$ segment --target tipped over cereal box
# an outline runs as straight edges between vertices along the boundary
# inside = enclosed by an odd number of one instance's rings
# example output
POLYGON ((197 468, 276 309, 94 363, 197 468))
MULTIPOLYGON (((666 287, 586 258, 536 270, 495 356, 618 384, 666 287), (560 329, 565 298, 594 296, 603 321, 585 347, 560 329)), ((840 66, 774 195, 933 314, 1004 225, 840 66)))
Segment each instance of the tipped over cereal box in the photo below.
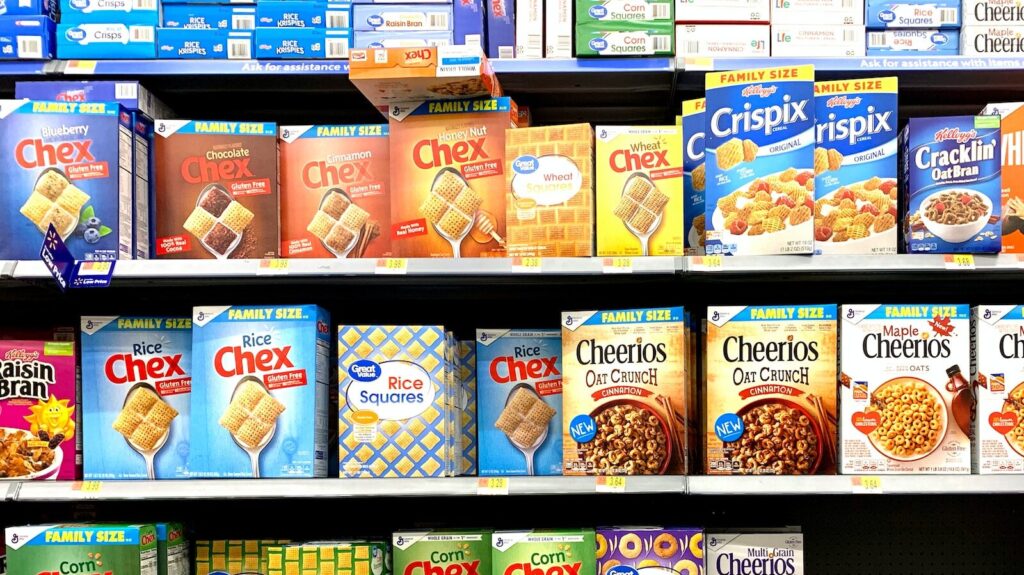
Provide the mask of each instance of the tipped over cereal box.
POLYGON ((897 180, 897 124, 898 102, 896 77, 815 82, 816 145, 814 153, 815 191, 815 254, 895 254, 897 250, 898 193, 897 180))
POLYGON ((607 575, 647 572, 668 575, 695 575, 702 572, 704 553, 703 530, 699 528, 624 527, 596 529, 597 574, 607 575))
POLYGON ((392 537, 394 572, 405 575, 491 575, 491 532, 482 530, 437 530, 435 531, 396 531, 392 537))
POLYGON ((553 575, 582 575, 595 573, 596 568, 595 553, 596 547, 594 529, 539 529, 530 531, 495 531, 492 536, 491 575, 534 575, 538 573, 553 575))
POLYGON ((893 473, 969 474, 971 470, 971 439, 975 400, 968 380, 970 373, 970 310, 966 304, 942 304, 901 305, 845 305, 841 307, 840 404, 841 443, 839 449, 842 474, 893 473))
POLYGON ((1024 364, 1021 360, 1024 356, 1024 305, 982 305, 972 308, 972 342, 974 350, 971 372, 977 406, 974 424, 972 467, 974 473, 987 474, 1016 473, 1024 472, 1024 364))
POLYGON ((813 241, 815 118, 813 86, 814 74, 813 65, 782 67, 709 73, 706 77, 707 130, 705 143, 706 157, 706 248, 708 253, 732 255, 793 254, 813 253, 813 241))
POLYGON ((684 241, 686 255, 704 255, 706 222, 705 209, 706 176, 705 155, 705 140, 706 130, 705 109, 706 99, 683 100, 681 121, 683 141, 683 157, 684 241))
POLYGON ((125 525, 90 524, 62 524, 58 525, 36 525, 6 528, 5 535, 9 571, 13 574, 62 574, 67 573, 125 575, 158 575, 158 544, 155 526, 151 524, 125 525))
POLYGON ((196 540, 195 545, 195 562, 194 575, 237 575, 268 574, 268 557, 270 549, 277 548, 290 542, 284 540, 196 540))
POLYGON ((565 475, 659 475, 684 474, 687 469, 687 428, 688 398, 684 310, 680 307, 607 311, 562 312, 563 407, 563 470, 565 475), (630 447, 642 439, 644 447, 630 447))

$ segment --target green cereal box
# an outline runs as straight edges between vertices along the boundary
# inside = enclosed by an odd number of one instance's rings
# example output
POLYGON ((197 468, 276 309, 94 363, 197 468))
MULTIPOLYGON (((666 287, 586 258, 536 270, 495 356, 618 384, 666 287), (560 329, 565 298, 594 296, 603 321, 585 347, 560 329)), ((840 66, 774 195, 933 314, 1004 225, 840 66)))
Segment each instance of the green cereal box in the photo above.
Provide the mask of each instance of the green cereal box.
POLYGON ((88 525, 63 524, 14 527, 6 529, 5 536, 9 570, 11 574, 35 575, 158 575, 157 536, 155 526, 150 524, 128 525, 110 525, 96 524, 88 525))
POLYGON ((185 538, 183 525, 179 523, 156 523, 158 567, 158 575, 189 575, 189 565, 188 542, 185 538))
POLYGON ((223 575, 239 575, 243 573, 250 575, 266 575, 267 553, 270 548, 290 542, 286 540, 198 540, 195 545, 195 564, 194 575, 209 575, 214 572, 223 575))
POLYGON ((491 575, 590 575, 596 573, 596 551, 595 532, 591 529, 569 529, 565 530, 496 531, 492 536, 492 566, 491 575))
POLYGON ((394 567, 396 575, 491 575, 491 533, 487 531, 463 530, 446 530, 444 531, 407 531, 394 533, 392 541, 394 552, 394 567))
POLYGON ((266 548, 266 575, 391 575, 387 544, 382 541, 325 541, 283 545, 273 545, 266 548))
POLYGON ((590 20, 578 22, 575 27, 576 56, 592 56, 617 57, 624 56, 671 56, 674 52, 674 24, 671 20, 643 22, 590 20))

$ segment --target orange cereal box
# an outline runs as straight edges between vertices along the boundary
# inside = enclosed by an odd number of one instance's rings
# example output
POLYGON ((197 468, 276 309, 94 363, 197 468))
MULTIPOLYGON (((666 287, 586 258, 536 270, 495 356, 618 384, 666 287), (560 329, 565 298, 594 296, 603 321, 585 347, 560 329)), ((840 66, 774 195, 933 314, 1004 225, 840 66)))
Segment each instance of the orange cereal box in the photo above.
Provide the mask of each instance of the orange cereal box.
POLYGON ((1024 102, 990 104, 982 111, 983 115, 1001 115, 1002 153, 1002 179, 1001 198, 1003 219, 1001 227, 1002 239, 1002 253, 1024 253, 1024 102))
POLYGON ((288 258, 345 258, 390 256, 390 199, 388 191, 389 125, 307 125, 303 126, 281 126, 280 131, 281 217, 281 256, 288 258))

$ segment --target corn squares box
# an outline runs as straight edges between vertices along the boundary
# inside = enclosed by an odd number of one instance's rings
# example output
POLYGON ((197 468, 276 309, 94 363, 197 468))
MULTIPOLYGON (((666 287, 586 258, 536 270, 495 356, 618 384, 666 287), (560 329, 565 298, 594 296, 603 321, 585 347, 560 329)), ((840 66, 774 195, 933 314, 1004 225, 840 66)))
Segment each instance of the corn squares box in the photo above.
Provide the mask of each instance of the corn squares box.
POLYGON ((972 438, 972 472, 983 474, 1024 473, 1024 370, 1020 360, 1024 355, 1024 307, 1017 305, 981 305, 971 309, 972 358, 971 377, 977 405, 972 438))
POLYGON ((683 149, 681 126, 596 126, 597 173, 598 256, 683 255, 684 246, 683 149))
POLYGON ((392 571, 387 546, 383 541, 328 541, 296 544, 268 545, 265 549, 266 575, 390 575, 392 571))
POLYGON ((706 78, 707 129, 705 142, 706 160, 706 249, 710 254, 744 255, 812 253, 813 243, 815 113, 813 97, 813 66, 784 67, 709 73, 706 78))
POLYGON ((183 525, 179 523, 155 523, 155 527, 157 539, 158 575, 189 575, 190 571, 189 550, 189 544, 185 538, 183 525))
POLYGON ((90 525, 62 524, 58 525, 38 525, 7 528, 5 533, 8 567, 12 574, 35 574, 72 573, 73 568, 84 574, 103 573, 114 575, 159 575, 156 528, 151 524, 127 525, 90 525))
POLYGON ((480 476, 539 475, 562 475, 562 374, 560 333, 556 330, 477 330, 477 380, 479 389, 480 476))
POLYGON ((395 255, 406 257, 502 257, 506 254, 506 183, 505 152, 506 130, 513 125, 516 114, 514 103, 508 97, 490 99, 430 101, 406 107, 392 105, 390 120, 390 175, 392 216, 391 243, 395 255))
POLYGON ((681 122, 684 145, 683 153, 684 238, 686 255, 704 255, 706 218, 705 213, 706 174, 704 145, 706 132, 705 109, 706 102, 704 98, 683 101, 681 122))
POLYGON ((897 241, 897 132, 897 77, 815 82, 816 147, 814 152, 815 194, 815 254, 895 254, 897 241))
POLYGON ((0 344, 0 479, 31 480, 77 480, 81 462, 81 431, 78 427, 79 414, 75 350, 73 341, 56 341, 2 340, 0 344))
POLYGON ((761 573, 772 573, 798 575, 804 575, 803 546, 803 535, 799 533, 734 533, 711 532, 706 535, 707 575, 734 575, 738 572, 761 573))
POLYGON ((638 22, 593 20, 578 22, 575 27, 575 48, 577 56, 603 56, 608 57, 631 56, 672 56, 674 52, 674 23, 670 20, 638 22))
POLYGON ((395 573, 418 575, 446 574, 451 575, 490 575, 492 569, 491 562, 491 531, 457 530, 438 530, 436 531, 398 531, 393 534, 392 539, 394 569, 395 573))
POLYGON ((462 448, 462 464, 461 475, 478 475, 479 443, 477 421, 478 405, 477 354, 475 341, 459 341, 457 351, 457 367, 462 388, 460 416, 461 424, 462 448))
POLYGON ((597 528, 596 536, 597 573, 615 573, 636 571, 653 568, 655 572, 670 575, 693 575, 702 571, 704 554, 703 529, 696 528, 623 527, 597 528), (615 571, 609 571, 618 567, 615 571))
POLYGON ((188 467, 191 477, 229 478, 234 477, 324 477, 327 471, 327 451, 328 357, 330 353, 329 314, 315 305, 287 306, 210 306, 193 308, 192 364, 194 371, 188 467))
POLYGON ((588 123, 557 126, 525 128, 507 131, 505 154, 507 180, 506 217, 509 256, 541 256, 545 257, 592 256, 594 237, 594 154, 593 131, 588 123))
POLYGON ((668 475, 685 473, 688 467, 686 426, 689 400, 688 394, 684 310, 680 307, 607 311, 562 312, 563 411, 563 470, 565 475, 668 475), (645 441, 643 449, 629 447, 641 438, 645 441))
POLYGON ((836 305, 709 307, 706 343, 705 440, 705 470, 707 474, 738 475, 835 475, 837 430, 833 424, 837 411, 836 382, 837 348, 836 305))
POLYGON ((88 480, 119 479, 157 479, 186 478, 189 448, 189 420, 191 389, 192 319, 187 317, 134 317, 88 316, 81 319, 82 386, 84 477, 88 480))
POLYGON ((1024 253, 1024 179, 1024 116, 1021 103, 1000 103, 988 104, 982 112, 983 115, 995 115, 1001 117, 1001 168, 1003 173, 1001 191, 1001 209, 1003 216, 1001 223, 1002 245, 1002 253, 1024 253))
POLYGON ((199 540, 195 542, 196 555, 193 575, 240 575, 267 574, 268 554, 271 549, 289 543, 287 540, 199 540))
POLYGON ((971 440, 974 398, 968 381, 970 366, 970 311, 967 305, 932 305, 845 305, 841 307, 840 412, 841 439, 839 450, 842 474, 893 473, 969 474, 971 470, 971 440))
POLYGON ((497 531, 492 534, 491 575, 532 575, 538 573, 576 575, 584 575, 596 572, 595 555, 596 547, 594 529, 539 529, 528 531, 497 531))
POLYGON ((575 11, 577 23, 596 22, 617 22, 642 23, 662 21, 674 22, 673 11, 673 0, 575 0, 576 7, 575 11))
POLYGON ((902 154, 900 185, 903 189, 905 238, 908 253, 993 253, 1001 250, 1001 197, 1002 191, 999 118, 991 116, 960 116, 956 117, 911 118, 900 134, 902 154))

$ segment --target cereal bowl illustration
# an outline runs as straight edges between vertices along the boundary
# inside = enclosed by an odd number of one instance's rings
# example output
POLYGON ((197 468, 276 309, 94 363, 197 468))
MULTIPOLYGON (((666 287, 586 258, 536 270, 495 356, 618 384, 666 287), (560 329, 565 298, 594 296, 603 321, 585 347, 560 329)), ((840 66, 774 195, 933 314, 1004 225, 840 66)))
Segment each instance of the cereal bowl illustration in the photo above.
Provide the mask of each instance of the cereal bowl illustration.
POLYGON ((337 258, 346 258, 357 244, 361 236, 365 231, 365 226, 369 218, 369 213, 355 204, 347 193, 339 188, 330 188, 322 198, 318 210, 306 229, 319 239, 325 248, 337 258))
POLYGON ((745 426, 743 434, 737 441, 726 442, 724 446, 733 464, 742 473, 789 475, 815 474, 822 463, 824 447, 820 422, 802 406, 794 402, 776 398, 765 398, 745 405, 737 414, 745 426))
POLYGON ((921 211, 917 214, 926 229, 937 237, 949 243, 961 243, 969 240, 980 232, 987 224, 993 212, 992 202, 986 195, 967 188, 953 188, 933 193, 923 201, 921 211))
POLYGON ((451 246, 453 257, 457 258, 461 257, 461 243, 475 228, 479 229, 487 240, 494 239, 501 242, 501 238, 495 233, 493 224, 482 208, 483 200, 479 194, 470 187, 460 172, 452 168, 442 168, 435 176, 429 194, 419 208, 420 213, 430 222, 436 233, 449 242, 451 246))
POLYGON ((179 415, 177 410, 161 399, 154 388, 148 382, 138 382, 126 394, 122 409, 112 427, 123 435, 129 447, 141 455, 146 463, 147 475, 148 479, 156 479, 154 460, 157 453, 164 447, 170 434, 171 421, 179 415))
POLYGON ((253 212, 234 199, 224 186, 217 182, 206 186, 197 197, 196 206, 183 224, 184 229, 196 237, 204 248, 218 259, 227 259, 241 242, 243 233, 255 217, 253 212))
POLYGON ((900 377, 888 381, 877 388, 871 396, 870 404, 865 410, 866 414, 878 413, 878 425, 867 436, 878 451, 891 459, 907 462, 922 459, 936 450, 946 435, 948 418, 942 397, 932 385, 920 379, 909 377, 900 377))
POLYGON ((0 452, 9 455, 0 459, 0 479, 35 480, 56 480, 63 458, 63 450, 58 442, 44 440, 22 429, 6 427, 0 427, 0 452))
POLYGON ((794 167, 756 180, 719 199, 713 215, 712 229, 721 231, 724 244, 736 245, 738 253, 756 253, 773 250, 772 246, 779 246, 810 239, 813 227, 814 193, 814 176, 810 171, 798 172, 794 167))
POLYGON ((828 253, 841 253, 858 254, 871 253, 875 249, 882 251, 889 249, 896 244, 897 205, 896 200, 896 181, 874 178, 842 187, 815 201, 815 242, 829 242, 828 253))
POLYGON ((587 457, 587 461, 597 473, 611 466, 622 466, 626 475, 659 475, 664 474, 672 457, 672 435, 666 422, 660 415, 641 402, 629 399, 619 399, 602 405, 590 414, 596 426, 596 433, 592 441, 594 447, 587 457))
POLYGON ((277 429, 277 420, 286 407, 269 393, 257 377, 247 376, 240 379, 231 397, 228 407, 219 421, 219 425, 227 429, 237 445, 249 455, 251 463, 252 477, 260 478, 260 466, 259 457, 263 450, 272 440, 277 429))
POLYGON ((1009 392, 1004 402, 1003 409, 1003 414, 1013 413, 1016 417, 1016 424, 1004 434, 1004 436, 1010 448, 1020 455, 1024 457, 1024 381, 1009 392))
POLYGON ((640 240, 643 256, 649 255, 649 240, 661 225, 664 209, 670 198, 660 191, 648 175, 642 172, 636 172, 629 177, 623 186, 621 198, 613 213, 619 218, 630 232, 640 240))

